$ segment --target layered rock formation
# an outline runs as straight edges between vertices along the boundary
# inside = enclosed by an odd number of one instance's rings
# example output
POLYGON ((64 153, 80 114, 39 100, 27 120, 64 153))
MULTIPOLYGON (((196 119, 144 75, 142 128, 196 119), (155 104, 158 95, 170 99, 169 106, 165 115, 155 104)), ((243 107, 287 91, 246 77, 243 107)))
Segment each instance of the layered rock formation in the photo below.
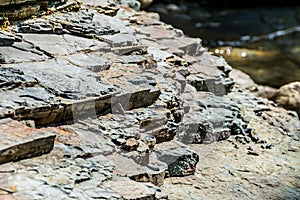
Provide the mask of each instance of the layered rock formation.
POLYGON ((175 27, 182 29, 188 35, 194 37, 199 37, 203 40, 203 44, 210 47, 210 51, 214 52, 215 54, 223 56, 232 67, 239 69, 251 76, 256 83, 273 87, 278 88, 286 84, 300 80, 300 56, 300 1, 291 0, 282 2, 256 1, 247 2, 226 0, 210 1, 203 0, 199 1, 181 0, 182 1, 165 0, 155 1, 153 5, 149 7, 149 11, 160 13, 161 20, 171 24, 175 27), (291 6, 290 2, 294 2, 297 6, 291 6))
POLYGON ((10 28, 11 32, 1 32, 0 43, 0 98, 0 134, 6 139, 0 142, 0 172, 0 198, 11 199, 179 199, 219 198, 223 195, 224 187, 228 188, 226 195, 233 199, 270 197, 287 198, 299 197, 298 175, 300 122, 295 114, 278 107, 273 102, 258 98, 236 85, 229 75, 231 68, 224 59, 208 52, 201 46, 201 39, 186 37, 182 31, 160 22, 156 14, 136 11, 110 0, 96 1, 84 0, 79 11, 65 12, 57 11, 51 14, 20 22, 10 28))

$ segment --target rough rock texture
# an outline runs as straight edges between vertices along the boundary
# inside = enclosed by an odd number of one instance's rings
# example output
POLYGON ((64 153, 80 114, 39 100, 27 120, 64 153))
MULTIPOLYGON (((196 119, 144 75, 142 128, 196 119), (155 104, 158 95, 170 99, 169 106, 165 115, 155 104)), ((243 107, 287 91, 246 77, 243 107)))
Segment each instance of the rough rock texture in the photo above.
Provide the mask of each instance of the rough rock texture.
POLYGON ((295 113, 276 106, 273 102, 255 96, 243 88, 236 85, 229 75, 231 68, 224 59, 207 52, 202 46, 200 39, 187 37, 181 31, 159 21, 157 15, 143 12, 137 12, 112 0, 84 1, 79 11, 62 12, 58 9, 50 15, 42 15, 34 19, 22 21, 11 27, 12 33, 4 33, 3 46, 0 47, 1 62, 0 71, 0 134, 6 137, 10 148, 15 154, 8 159, 0 153, 0 160, 5 157, 0 169, 0 199, 200 199, 230 198, 235 199, 254 199, 266 197, 285 198, 299 198, 299 151, 300 123, 295 113), (15 124, 19 128, 6 128, 15 124), (38 157, 33 157, 44 153, 49 153, 38 157), (48 137, 46 133, 55 133, 48 137))
POLYGON ((20 4, 28 2, 33 2, 36 0, 12 0, 14 1, 10 0, 5 0, 1 1, 0 5, 2 6, 14 4, 20 4))
POLYGON ((270 1, 250 1, 243 5, 244 1, 222 0, 213 1, 205 0, 183 0, 179 1, 169 0, 160 0, 155 2, 147 10, 159 13, 162 21, 172 24, 174 27, 182 29, 188 35, 194 37, 199 37, 203 40, 203 44, 209 48, 211 52, 224 57, 229 64, 234 68, 239 69, 251 76, 256 83, 273 87, 278 88, 286 84, 300 80, 300 23, 300 1, 292 0, 272 2, 270 1), (291 1, 296 6, 290 6, 291 1))
POLYGON ((0 132, 1 136, 0 153, 0 164, 1 164, 13 161, 17 161, 22 159, 29 158, 41 155, 48 153, 53 149, 55 137, 55 133, 40 131, 26 127, 22 123, 8 119, 2 119, 0 122, 0 132))
POLYGON ((278 104, 289 110, 293 110, 297 112, 298 116, 300 116, 300 82, 293 82, 291 83, 283 86, 270 98, 278 104))

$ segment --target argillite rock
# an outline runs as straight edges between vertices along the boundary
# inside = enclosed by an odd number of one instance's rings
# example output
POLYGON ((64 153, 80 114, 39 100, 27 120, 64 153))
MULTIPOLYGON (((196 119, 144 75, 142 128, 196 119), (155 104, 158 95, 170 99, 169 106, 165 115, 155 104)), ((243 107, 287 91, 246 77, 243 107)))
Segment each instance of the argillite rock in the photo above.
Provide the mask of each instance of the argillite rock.
MULTIPOLYGON (((206 51, 199 38, 189 38, 181 31, 160 21, 157 14, 135 11, 127 6, 135 7, 134 1, 92 0, 81 1, 45 1, 42 8, 49 11, 35 13, 36 17, 15 22, 0 34, 0 137, 0 199, 200 199, 216 199, 221 198, 240 199, 279 198, 296 200, 299 196, 299 153, 300 123, 296 114, 279 107, 273 102, 255 96, 244 88, 237 85, 229 75, 231 68, 224 59, 206 51)), ((21 4, 19 8, 37 1, 13 1, 21 4)))
POLYGON ((0 151, 0 164, 1 164, 13 161, 17 161, 22 159, 29 158, 45 154, 50 152, 53 148, 56 135, 55 133, 41 131, 37 130, 27 127, 21 123, 10 119, 2 119, 0 122, 1 138, 2 138, 1 142, 0 151))

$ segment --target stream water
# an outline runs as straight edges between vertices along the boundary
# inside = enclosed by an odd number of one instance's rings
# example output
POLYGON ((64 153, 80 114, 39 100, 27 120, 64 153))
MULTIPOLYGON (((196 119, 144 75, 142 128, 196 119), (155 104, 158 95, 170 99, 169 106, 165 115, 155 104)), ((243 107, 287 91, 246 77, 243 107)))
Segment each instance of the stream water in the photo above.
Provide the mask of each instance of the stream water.
POLYGON ((194 37, 199 37, 203 40, 203 44, 211 51, 224 57, 230 65, 247 73, 259 84, 272 86, 277 88, 287 83, 294 81, 300 81, 300 5, 286 6, 261 6, 253 5, 250 7, 245 7, 206 5, 202 5, 196 1, 159 1, 159 3, 154 3, 149 9, 149 11, 154 11, 159 13, 162 20, 173 25, 173 26, 182 29, 188 35, 194 37))

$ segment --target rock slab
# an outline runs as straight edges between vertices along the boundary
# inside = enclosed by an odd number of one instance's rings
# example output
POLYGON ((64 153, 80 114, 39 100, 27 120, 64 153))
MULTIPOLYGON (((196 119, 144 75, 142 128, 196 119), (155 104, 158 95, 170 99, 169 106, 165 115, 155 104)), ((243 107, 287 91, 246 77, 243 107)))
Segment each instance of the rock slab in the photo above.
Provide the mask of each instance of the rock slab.
POLYGON ((21 123, 13 120, 7 119, 2 119, 0 122, 0 133, 1 137, 0 152, 0 164, 10 162, 42 155, 45 154, 50 153, 54 146, 54 141, 56 136, 54 133, 50 133, 37 130, 27 127, 21 123))

